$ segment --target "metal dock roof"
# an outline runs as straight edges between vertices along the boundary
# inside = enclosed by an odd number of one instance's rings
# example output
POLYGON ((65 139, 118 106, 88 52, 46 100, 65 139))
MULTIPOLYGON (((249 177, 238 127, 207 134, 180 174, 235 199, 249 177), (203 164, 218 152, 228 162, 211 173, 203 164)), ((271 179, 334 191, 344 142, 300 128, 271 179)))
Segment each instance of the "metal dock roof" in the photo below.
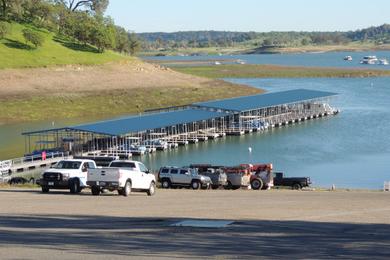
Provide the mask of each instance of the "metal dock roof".
POLYGON ((72 130, 113 136, 117 136, 149 130, 182 124, 206 120, 226 116, 226 113, 215 112, 211 111, 190 108, 188 109, 166 112, 149 114, 145 114, 138 116, 125 117, 98 122, 62 128, 23 133, 23 135, 27 135, 31 134, 62 130, 72 130))
POLYGON ((239 112, 252 110, 269 107, 286 104, 294 103, 309 100, 327 97, 337 95, 337 93, 327 92, 314 90, 302 89, 294 89, 296 90, 291 90, 279 92, 262 94, 241 97, 228 99, 205 102, 194 103, 195 106, 226 110, 229 111, 235 111, 239 112))

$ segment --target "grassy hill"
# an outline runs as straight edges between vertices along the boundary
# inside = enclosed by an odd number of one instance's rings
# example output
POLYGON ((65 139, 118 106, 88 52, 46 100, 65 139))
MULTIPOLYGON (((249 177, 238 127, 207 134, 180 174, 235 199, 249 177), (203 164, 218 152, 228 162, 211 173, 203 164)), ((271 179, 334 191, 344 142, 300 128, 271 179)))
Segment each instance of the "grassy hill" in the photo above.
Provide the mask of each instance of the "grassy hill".
POLYGON ((101 64, 112 61, 116 61, 131 58, 111 51, 107 51, 103 53, 98 53, 96 49, 92 46, 75 43, 66 39, 60 38, 54 34, 43 29, 39 29, 30 25, 25 25, 16 23, 12 23, 10 27, 10 33, 6 35, 4 39, 0 40, 0 69, 9 68, 42 67, 55 65, 76 64, 84 64, 86 65, 101 64), (32 29, 40 33, 44 36, 45 40, 42 46, 35 49, 32 44, 26 44, 21 31, 26 28, 32 29))

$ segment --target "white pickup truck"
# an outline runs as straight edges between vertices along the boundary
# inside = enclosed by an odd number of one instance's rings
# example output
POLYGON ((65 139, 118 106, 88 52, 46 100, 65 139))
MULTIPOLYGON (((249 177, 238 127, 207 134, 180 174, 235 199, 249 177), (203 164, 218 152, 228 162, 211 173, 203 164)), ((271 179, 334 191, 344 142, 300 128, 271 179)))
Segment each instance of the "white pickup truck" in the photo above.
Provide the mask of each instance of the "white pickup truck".
POLYGON ((38 181, 43 193, 47 193, 51 189, 69 189, 71 193, 79 193, 83 188, 87 186, 87 172, 92 169, 96 168, 95 162, 91 160, 71 159, 62 160, 52 167, 44 171, 40 180, 38 181))
POLYGON ((146 192, 150 196, 154 195, 156 188, 156 182, 154 174, 150 173, 148 169, 141 162, 125 160, 116 160, 111 162, 109 166, 106 168, 91 169, 88 173, 88 179, 87 184, 91 187, 92 195, 99 195, 104 188, 111 191, 117 190, 120 195, 127 196, 133 191, 137 191, 146 192))

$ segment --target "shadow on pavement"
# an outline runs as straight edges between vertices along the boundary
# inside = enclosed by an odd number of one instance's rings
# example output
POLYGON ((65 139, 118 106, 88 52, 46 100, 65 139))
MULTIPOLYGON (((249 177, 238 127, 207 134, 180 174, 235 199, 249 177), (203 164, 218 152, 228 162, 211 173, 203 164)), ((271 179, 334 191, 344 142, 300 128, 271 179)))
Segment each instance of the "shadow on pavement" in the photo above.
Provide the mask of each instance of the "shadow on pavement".
POLYGON ((111 254, 127 256, 160 257, 235 257, 242 258, 257 257, 280 258, 359 258, 363 259, 372 258, 387 258, 390 254, 390 225, 380 224, 358 224, 330 223, 299 221, 238 221, 225 228, 209 228, 175 227, 169 226, 184 218, 148 218, 54 215, 47 216, 33 215, 29 216, 7 215, 0 215, 0 246, 16 246, 36 248, 46 248, 70 252, 75 249, 82 254, 111 254))

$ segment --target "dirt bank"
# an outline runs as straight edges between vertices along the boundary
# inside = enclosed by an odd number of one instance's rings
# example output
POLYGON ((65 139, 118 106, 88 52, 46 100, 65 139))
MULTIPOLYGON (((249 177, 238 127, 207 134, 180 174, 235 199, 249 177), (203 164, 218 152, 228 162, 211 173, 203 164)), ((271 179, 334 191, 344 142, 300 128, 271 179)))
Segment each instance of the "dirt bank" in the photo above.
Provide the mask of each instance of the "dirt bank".
POLYGON ((57 67, 25 69, 12 69, 0 70, 0 123, 8 123, 71 118, 104 118, 141 112, 148 109, 187 104, 199 101, 232 97, 260 93, 261 90, 245 86, 233 84, 220 80, 208 79, 176 72, 158 65, 145 63, 139 60, 135 59, 131 61, 95 66, 85 66, 73 65, 57 67))
POLYGON ((12 69, 0 70, 0 98, 19 97, 24 97, 34 95, 49 95, 91 92, 103 91, 128 90, 136 88, 164 88, 168 86, 177 86, 186 87, 207 85, 213 83, 208 79, 192 76, 176 72, 166 68, 135 60, 130 62, 114 63, 97 66, 90 66, 72 65, 48 68, 16 69, 12 69))

